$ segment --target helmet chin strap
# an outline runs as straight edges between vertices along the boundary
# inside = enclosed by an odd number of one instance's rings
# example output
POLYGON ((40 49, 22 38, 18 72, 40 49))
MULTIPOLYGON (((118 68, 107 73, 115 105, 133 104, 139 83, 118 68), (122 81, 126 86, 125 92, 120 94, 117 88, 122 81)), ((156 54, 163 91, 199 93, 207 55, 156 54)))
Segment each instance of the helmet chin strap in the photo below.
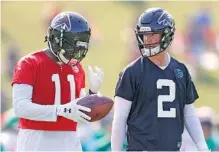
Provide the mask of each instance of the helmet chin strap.
MULTIPOLYGON (((59 59, 57 54, 53 51, 50 41, 48 40, 49 49, 52 53, 53 55, 59 59)), ((48 36, 46 37, 49 37, 49 32, 47 30, 47 34, 48 36)))
POLYGON ((61 49, 58 54, 57 56, 60 61, 66 64, 68 64, 71 60, 66 59, 63 54, 65 53, 65 50, 61 49))
MULTIPOLYGON (((58 59, 61 63, 68 64, 71 60, 66 59, 64 56, 65 50, 63 49, 60 50, 57 54, 54 52, 50 42, 49 40, 48 42, 50 50, 54 56, 58 58, 58 59)), ((56 43, 59 43, 60 48, 62 48, 62 43, 63 31, 65 30, 65 26, 63 26, 61 30, 61 37, 60 35, 61 38, 56 40, 56 43)), ((49 37, 49 33, 47 32, 48 33, 48 37, 49 37)))
POLYGON ((60 50, 58 54, 55 53, 52 48, 51 45, 50 41, 48 41, 49 45, 49 49, 55 57, 57 57, 59 61, 65 64, 67 64, 71 61, 67 59, 66 59, 63 54, 66 52, 62 49, 60 50))
POLYGON ((50 41, 48 41, 49 47, 50 52, 51 51, 54 56, 58 58, 57 53, 56 55, 51 46, 51 45, 50 41))
POLYGON ((56 58, 61 62, 63 62, 59 57, 53 50, 51 46, 50 40, 49 42, 48 40, 49 48, 49 49, 56 58))

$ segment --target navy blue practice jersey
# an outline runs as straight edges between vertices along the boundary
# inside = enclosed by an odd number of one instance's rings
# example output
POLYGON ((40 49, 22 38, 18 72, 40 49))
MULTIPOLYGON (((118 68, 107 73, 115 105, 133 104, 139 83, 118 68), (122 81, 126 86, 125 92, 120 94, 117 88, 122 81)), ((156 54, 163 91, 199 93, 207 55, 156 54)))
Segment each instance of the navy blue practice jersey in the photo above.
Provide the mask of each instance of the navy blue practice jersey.
POLYGON ((127 133, 127 142, 128 140, 127 150, 134 151, 139 151, 143 150, 148 151, 172 151, 179 150, 181 145, 181 138, 184 127, 184 105, 193 103, 198 97, 196 89, 188 71, 185 65, 172 58, 171 59, 169 65, 163 70, 147 58, 140 57, 139 59, 128 65, 120 75, 120 77, 116 87, 115 95, 123 98, 133 103, 127 121, 128 128, 127 133))

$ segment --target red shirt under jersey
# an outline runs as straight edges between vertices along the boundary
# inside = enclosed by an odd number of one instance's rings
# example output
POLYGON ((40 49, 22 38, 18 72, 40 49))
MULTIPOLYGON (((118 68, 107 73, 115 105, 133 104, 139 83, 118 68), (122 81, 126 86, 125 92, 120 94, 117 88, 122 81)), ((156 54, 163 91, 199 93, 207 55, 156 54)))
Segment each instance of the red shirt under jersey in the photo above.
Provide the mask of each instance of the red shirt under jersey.
MULTIPOLYGON (((50 58, 42 51, 39 51, 28 55, 22 58, 17 64, 15 68, 12 84, 27 84, 33 86, 32 102, 43 105, 66 104, 72 100, 79 97, 81 89, 85 87, 85 75, 81 65, 77 63, 77 66, 70 66, 64 64, 60 65, 55 62, 50 58)), ((60 130, 69 131, 76 131, 77 123, 71 120, 58 116, 57 121, 55 122, 39 121, 35 121, 27 119, 21 118, 19 120, 19 127, 24 129, 45 130, 51 130, 56 131, 60 130)))

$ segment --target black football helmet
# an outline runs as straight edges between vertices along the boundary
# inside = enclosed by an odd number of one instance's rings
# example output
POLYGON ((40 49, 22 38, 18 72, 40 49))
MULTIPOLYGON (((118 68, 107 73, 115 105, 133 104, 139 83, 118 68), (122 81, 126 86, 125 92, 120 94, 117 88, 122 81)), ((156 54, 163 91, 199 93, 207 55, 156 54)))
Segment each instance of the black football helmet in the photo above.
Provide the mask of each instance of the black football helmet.
POLYGON ((46 38, 46 41, 48 41, 48 46, 52 53, 62 62, 66 64, 70 64, 70 61, 75 60, 74 64, 76 64, 80 62, 86 55, 88 50, 90 37, 91 35, 91 30, 89 25, 87 21, 84 17, 77 13, 73 12, 63 12, 54 17, 48 30, 46 38))
POLYGON ((139 49, 143 57, 150 57, 158 54, 167 49, 170 45, 174 37, 175 29, 175 22, 173 18, 166 10, 159 8, 150 8, 145 11, 139 18, 135 31, 139 49), (161 36, 160 41, 156 43, 152 44, 144 44, 144 41, 143 36, 149 34, 160 34, 161 36), (159 44, 159 45, 155 47, 151 47, 155 44, 159 44))

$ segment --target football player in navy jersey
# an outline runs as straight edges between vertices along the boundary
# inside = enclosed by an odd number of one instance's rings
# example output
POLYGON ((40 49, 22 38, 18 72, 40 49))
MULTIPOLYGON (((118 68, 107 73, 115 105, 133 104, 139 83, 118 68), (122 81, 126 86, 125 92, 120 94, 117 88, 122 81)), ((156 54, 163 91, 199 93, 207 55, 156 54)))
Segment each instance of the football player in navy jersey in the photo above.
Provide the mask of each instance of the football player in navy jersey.
POLYGON ((169 47, 174 38, 175 28, 175 23, 173 18, 166 10, 159 8, 149 8, 139 18, 135 31, 139 49, 142 56, 127 66, 121 73, 116 87, 115 94, 114 117, 112 129, 112 135, 111 139, 113 151, 121 151, 127 130, 127 151, 177 151, 181 148, 182 134, 185 126, 193 140, 199 150, 208 150, 200 123, 195 113, 194 102, 199 97, 194 84, 186 67, 184 64, 171 57, 168 52, 169 47))

